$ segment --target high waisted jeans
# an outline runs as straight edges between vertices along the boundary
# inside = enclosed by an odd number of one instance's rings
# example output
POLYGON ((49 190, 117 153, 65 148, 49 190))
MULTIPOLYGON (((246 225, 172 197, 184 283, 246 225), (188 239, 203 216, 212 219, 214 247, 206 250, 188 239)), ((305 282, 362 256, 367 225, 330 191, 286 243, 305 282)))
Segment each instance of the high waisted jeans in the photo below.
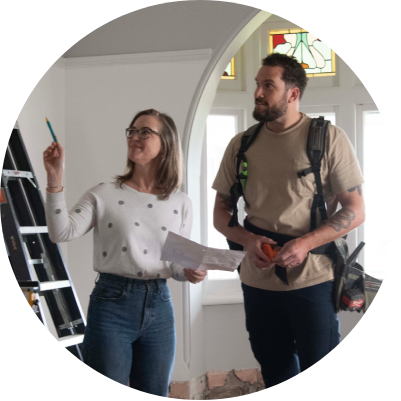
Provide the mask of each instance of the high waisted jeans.
POLYGON ((88 319, 83 346, 84 362, 95 370, 111 379, 125 385, 129 384, 132 388, 152 394, 167 397, 174 361, 176 340, 173 309, 169 291, 165 279, 149 280, 132 279, 110 274, 101 273, 98 281, 90 297, 90 302, 88 312, 88 319))
POLYGON ((310 287, 288 291, 268 291, 248 286, 242 283, 246 321, 246 325, 252 350, 261 367, 262 374, 266 388, 276 385, 292 377, 305 370, 321 359, 339 344, 340 337, 338 317, 334 309, 332 282, 326 282, 310 287))

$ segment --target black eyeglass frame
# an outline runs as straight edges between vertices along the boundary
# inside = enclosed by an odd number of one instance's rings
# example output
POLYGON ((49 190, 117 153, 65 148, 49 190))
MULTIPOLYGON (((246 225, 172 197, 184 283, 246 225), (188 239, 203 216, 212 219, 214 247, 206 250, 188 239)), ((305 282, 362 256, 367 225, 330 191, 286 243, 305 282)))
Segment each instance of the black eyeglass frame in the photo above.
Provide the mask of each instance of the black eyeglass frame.
POLYGON ((134 127, 130 127, 125 130, 126 136, 127 139, 131 139, 135 134, 138 134, 138 138, 141 140, 145 140, 149 138, 150 136, 150 134, 154 134, 158 136, 160 136, 160 134, 147 127, 144 127, 140 129, 138 129, 134 127), (144 135, 146 135, 145 132, 147 132, 147 136, 144 135))

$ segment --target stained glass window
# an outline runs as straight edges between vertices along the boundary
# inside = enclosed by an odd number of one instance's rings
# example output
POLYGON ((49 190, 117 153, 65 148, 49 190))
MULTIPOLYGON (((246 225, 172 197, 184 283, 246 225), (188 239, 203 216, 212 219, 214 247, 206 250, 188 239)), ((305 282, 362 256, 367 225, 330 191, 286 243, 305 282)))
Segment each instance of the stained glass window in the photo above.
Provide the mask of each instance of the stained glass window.
POLYGON ((335 53, 319 39, 307 31, 299 29, 271 31, 269 31, 269 49, 270 53, 280 53, 294 56, 303 66, 308 77, 321 76, 331 76, 335 75, 335 53))
POLYGON ((221 78, 224 79, 235 79, 236 77, 235 78, 234 58, 232 58, 230 62, 224 72, 221 78))

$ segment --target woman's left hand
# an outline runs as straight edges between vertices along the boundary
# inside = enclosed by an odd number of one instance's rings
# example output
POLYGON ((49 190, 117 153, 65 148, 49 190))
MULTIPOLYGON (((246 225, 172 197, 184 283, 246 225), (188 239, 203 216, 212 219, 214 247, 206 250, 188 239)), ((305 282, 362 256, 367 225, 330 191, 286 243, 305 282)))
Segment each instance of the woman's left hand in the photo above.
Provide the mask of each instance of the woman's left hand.
POLYGON ((198 270, 194 270, 186 268, 184 268, 184 274, 188 281, 194 284, 196 284, 204 280, 205 277, 207 273, 207 271, 198 270))

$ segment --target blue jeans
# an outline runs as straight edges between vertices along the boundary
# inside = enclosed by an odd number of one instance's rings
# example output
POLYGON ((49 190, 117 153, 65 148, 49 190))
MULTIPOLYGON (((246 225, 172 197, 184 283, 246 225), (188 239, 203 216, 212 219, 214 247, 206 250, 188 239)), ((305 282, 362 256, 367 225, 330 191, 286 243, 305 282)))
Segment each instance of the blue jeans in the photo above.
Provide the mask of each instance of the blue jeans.
POLYGON ((314 286, 296 290, 284 291, 268 291, 248 286, 242 283, 246 321, 246 325, 252 350, 255 357, 261 366, 261 370, 266 388, 271 387, 288 379, 307 369, 326 355, 339 344, 340 338, 338 317, 334 310, 333 293, 333 282, 325 282, 314 286))
POLYGON ((88 310, 88 317, 83 346, 84 362, 98 372, 124 385, 128 385, 132 388, 152 394, 167 397, 173 368, 176 342, 173 308, 168 287, 165 279, 143 280, 127 278, 110 274, 101 273, 98 281, 90 297, 90 302, 88 310))

